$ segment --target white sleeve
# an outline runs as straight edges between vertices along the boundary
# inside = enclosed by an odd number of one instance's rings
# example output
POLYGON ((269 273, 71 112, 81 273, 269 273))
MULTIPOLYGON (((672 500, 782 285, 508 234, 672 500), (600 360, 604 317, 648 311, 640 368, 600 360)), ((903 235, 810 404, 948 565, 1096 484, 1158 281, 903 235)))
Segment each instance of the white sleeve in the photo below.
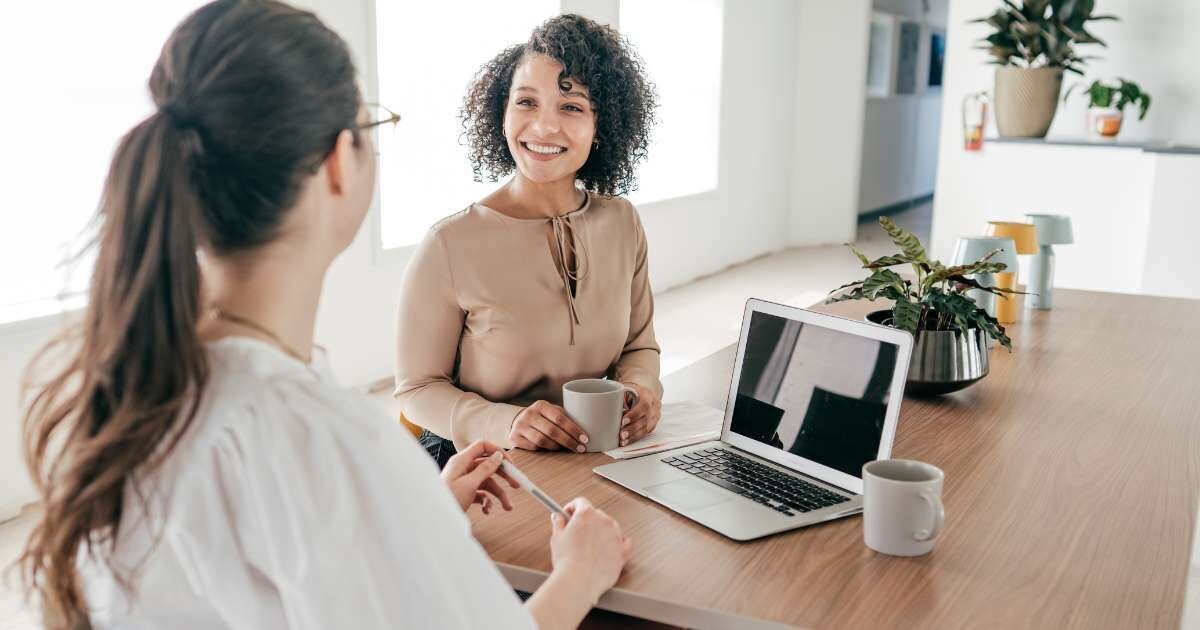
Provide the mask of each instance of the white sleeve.
POLYGON ((535 628, 534 621, 470 532, 469 522, 439 478, 435 465, 407 432, 358 394, 282 384, 256 396, 256 403, 239 422, 229 423, 212 442, 211 461, 200 462, 195 472, 211 481, 209 492, 185 494, 191 506, 172 506, 188 518, 170 520, 187 525, 168 532, 167 541, 190 572, 189 580, 234 627, 343 628, 535 628), (205 538, 234 536, 242 567, 230 567, 205 556, 205 538))

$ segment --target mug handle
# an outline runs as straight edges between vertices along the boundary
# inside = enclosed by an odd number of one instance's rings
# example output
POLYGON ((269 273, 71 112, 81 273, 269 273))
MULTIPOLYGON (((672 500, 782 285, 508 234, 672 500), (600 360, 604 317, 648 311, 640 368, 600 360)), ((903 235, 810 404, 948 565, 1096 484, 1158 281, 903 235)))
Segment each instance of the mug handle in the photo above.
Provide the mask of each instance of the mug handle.
POLYGON ((637 404, 639 397, 635 389, 621 382, 624 392, 624 397, 625 407, 623 412, 633 408, 637 404))
POLYGON ((916 541, 926 541, 934 539, 939 535, 944 523, 944 506, 939 496, 931 489, 927 489, 918 495, 925 500, 931 510, 933 523, 931 529, 923 529, 916 532, 913 536, 916 541))

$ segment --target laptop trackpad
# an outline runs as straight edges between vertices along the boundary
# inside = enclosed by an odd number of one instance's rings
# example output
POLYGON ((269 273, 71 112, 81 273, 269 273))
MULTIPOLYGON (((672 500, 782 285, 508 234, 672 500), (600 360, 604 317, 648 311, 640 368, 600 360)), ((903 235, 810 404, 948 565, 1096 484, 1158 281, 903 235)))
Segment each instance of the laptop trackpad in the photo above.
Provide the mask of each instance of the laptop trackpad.
POLYGON ((717 488, 711 484, 697 479, 683 479, 646 487, 642 491, 649 496, 656 498, 669 505, 685 510, 694 510, 703 508, 733 499, 735 495, 717 488))

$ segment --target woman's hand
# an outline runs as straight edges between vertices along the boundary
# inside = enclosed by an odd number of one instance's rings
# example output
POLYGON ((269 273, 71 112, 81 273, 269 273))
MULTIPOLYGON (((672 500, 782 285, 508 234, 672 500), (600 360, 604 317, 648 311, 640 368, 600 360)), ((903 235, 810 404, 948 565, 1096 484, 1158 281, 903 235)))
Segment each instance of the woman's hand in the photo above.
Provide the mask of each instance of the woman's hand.
POLYGON ((661 402, 655 392, 637 383, 624 383, 637 392, 637 403, 627 411, 622 419, 622 427, 620 435, 620 445, 624 446, 640 439, 654 430, 661 418, 661 402))
POLYGON ((473 443, 464 450, 449 458, 441 474, 442 479, 446 482, 455 498, 464 512, 474 503, 480 504, 484 513, 488 515, 498 501, 506 512, 511 510, 512 506, 506 492, 495 477, 502 477, 514 489, 519 488, 519 484, 500 469, 501 462, 509 456, 501 448, 487 441, 480 440, 473 443))
POLYGON ((514 446, 528 450, 557 450, 561 448, 578 452, 585 452, 588 436, 575 422, 570 419, 563 408, 543 400, 538 400, 520 412, 512 424, 509 437, 514 446))
POLYGON ((567 504, 564 509, 571 517, 569 521, 556 514, 552 514, 551 557, 554 570, 575 576, 585 581, 585 587, 593 602, 615 584, 632 553, 632 540, 624 536, 618 523, 604 512, 594 507, 587 499, 580 497, 567 504))

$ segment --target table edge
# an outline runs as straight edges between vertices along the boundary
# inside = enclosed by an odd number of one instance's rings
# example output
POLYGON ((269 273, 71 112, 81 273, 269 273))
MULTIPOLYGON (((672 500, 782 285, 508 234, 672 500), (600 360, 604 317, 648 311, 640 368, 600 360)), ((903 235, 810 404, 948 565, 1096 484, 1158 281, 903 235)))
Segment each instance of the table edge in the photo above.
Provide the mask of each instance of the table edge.
MULTIPOLYGON (((777 630, 801 628, 797 626, 709 609, 691 606, 677 602, 653 597, 622 588, 612 588, 601 597, 596 608, 649 620, 688 628, 722 630, 777 630)), ((525 592, 535 592, 548 577, 547 573, 514 565, 497 562, 502 575, 514 589, 525 592)))

